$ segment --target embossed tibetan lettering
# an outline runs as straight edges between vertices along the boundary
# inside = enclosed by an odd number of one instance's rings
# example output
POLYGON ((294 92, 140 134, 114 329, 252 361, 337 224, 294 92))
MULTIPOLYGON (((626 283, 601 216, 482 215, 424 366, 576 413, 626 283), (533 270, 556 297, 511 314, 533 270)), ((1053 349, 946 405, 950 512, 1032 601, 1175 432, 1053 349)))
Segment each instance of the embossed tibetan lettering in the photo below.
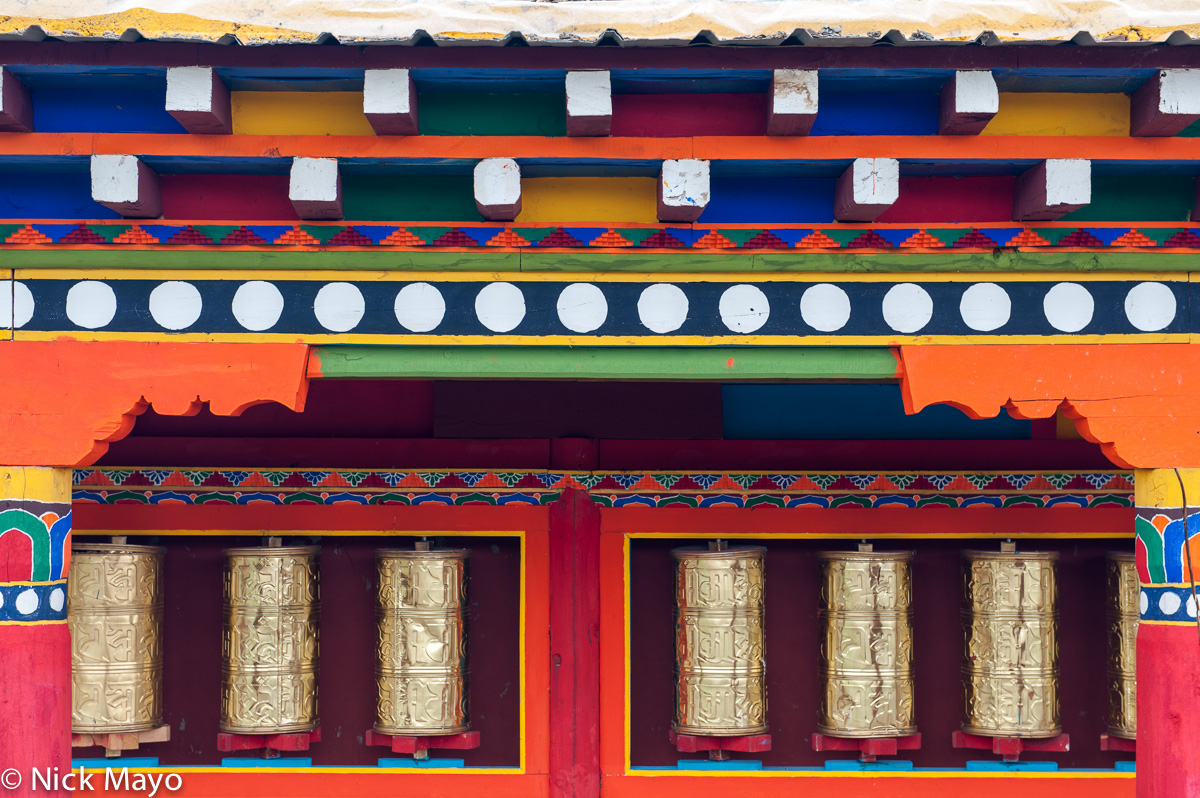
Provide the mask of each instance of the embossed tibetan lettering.
POLYGON ((821 584, 820 610, 822 695, 817 729, 825 735, 855 738, 907 736, 915 734, 913 661, 911 552, 823 552, 819 555, 821 584))
POLYGON ((162 623, 163 589, 162 564, 164 549, 158 547, 117 544, 75 543, 72 547, 67 596, 67 616, 72 642, 72 732, 79 734, 128 733, 151 729, 162 724, 162 623))
POLYGON ((676 588, 676 667, 675 716, 672 728, 683 735, 734 736, 762 734, 767 732, 764 644, 764 547, 747 547, 714 551, 692 547, 674 549, 676 588))
POLYGON ((312 731, 319 726, 317 676, 319 618, 319 547, 260 547, 225 550, 222 690, 220 730, 224 732, 248 734, 270 734, 312 731))
POLYGON ((382 550, 376 552, 377 580, 377 719, 373 729, 379 733, 393 735, 450 735, 463 733, 469 730, 465 611, 467 606, 468 550, 382 550))
POLYGON ((964 712, 962 729, 969 734, 1028 738, 1054 737, 1060 734, 1058 625, 1056 552, 1001 552, 967 551, 963 552, 964 602, 962 612, 964 632, 964 712))
POLYGON ((1110 552, 1106 558, 1106 613, 1108 648, 1107 675, 1109 706, 1107 733, 1111 736, 1136 740, 1137 723, 1136 668, 1136 640, 1140 614, 1140 586, 1133 553, 1110 552))

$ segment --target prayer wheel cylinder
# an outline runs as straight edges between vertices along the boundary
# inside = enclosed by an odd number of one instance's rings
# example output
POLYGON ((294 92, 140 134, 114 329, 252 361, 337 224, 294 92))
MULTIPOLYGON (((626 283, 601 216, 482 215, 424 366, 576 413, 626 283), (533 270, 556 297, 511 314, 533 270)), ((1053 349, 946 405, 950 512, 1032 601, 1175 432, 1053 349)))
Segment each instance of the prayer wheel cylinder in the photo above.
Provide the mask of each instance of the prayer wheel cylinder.
POLYGON ((224 610, 222 684, 220 731, 241 734, 269 734, 309 732, 319 727, 317 666, 319 626, 319 546, 300 547, 258 547, 229 549, 224 552, 224 610))
POLYGON ((1109 690, 1109 710, 1107 732, 1110 736, 1136 740, 1137 720, 1136 639, 1140 613, 1140 582, 1133 553, 1110 553, 1106 557, 1107 628, 1108 648, 1107 679, 1109 690))
POLYGON ((163 605, 162 548, 142 545, 74 543, 72 549, 67 590, 67 616, 72 644, 72 732, 79 734, 132 733, 162 726, 162 617, 163 605))
POLYGON ((893 737, 915 735, 912 611, 912 552, 823 552, 819 554, 821 590, 820 622, 822 698, 818 718, 818 731, 826 735, 851 738, 893 737))
POLYGON ((964 596, 963 615, 964 635, 964 712, 962 730, 971 734, 1000 737, 1045 738, 1060 735, 1057 562, 1058 552, 1001 552, 967 551, 963 552, 964 596))
POLYGON ((675 717, 671 728, 680 734, 708 736, 741 736, 767 733, 764 643, 764 547, 743 547, 720 550, 687 547, 674 549, 676 600, 676 628, 675 717))
POLYGON ((377 716, 374 731, 391 735, 453 735, 469 731, 465 614, 466 610, 469 550, 390 550, 376 550, 377 582, 377 716))

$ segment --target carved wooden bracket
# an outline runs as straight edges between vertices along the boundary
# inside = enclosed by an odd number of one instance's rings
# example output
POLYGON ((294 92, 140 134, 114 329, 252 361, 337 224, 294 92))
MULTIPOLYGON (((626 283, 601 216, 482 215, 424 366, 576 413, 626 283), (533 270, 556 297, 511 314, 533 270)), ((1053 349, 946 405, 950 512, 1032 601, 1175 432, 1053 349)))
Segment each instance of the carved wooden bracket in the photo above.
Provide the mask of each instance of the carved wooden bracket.
POLYGON ((92 464, 106 451, 108 443, 123 438, 131 431, 135 418, 152 405, 157 413, 169 415, 194 415, 207 403, 215 415, 237 415, 252 405, 274 401, 301 412, 308 389, 306 344, 282 343, 86 342, 60 340, 45 342, 8 341, 0 344, 0 374, 5 375, 0 397, 0 464, 71 467, 92 464))

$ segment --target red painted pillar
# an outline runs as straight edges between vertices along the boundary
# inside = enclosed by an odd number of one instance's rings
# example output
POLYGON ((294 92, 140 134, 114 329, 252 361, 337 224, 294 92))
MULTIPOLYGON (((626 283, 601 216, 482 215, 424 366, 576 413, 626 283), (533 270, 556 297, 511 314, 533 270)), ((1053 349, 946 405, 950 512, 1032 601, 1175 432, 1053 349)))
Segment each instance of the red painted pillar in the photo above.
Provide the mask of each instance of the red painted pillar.
POLYGON ((70 545, 70 469, 0 467, 0 712, 0 794, 6 798, 71 795, 67 790, 48 790, 33 783, 32 772, 66 775, 70 770, 71 678, 70 638, 66 622, 65 594, 70 545))
POLYGON ((550 508, 550 645, 551 667, 550 705, 550 789, 552 798, 599 798, 599 707, 600 690, 599 667, 599 549, 600 535, 599 510, 585 491, 567 489, 550 508))

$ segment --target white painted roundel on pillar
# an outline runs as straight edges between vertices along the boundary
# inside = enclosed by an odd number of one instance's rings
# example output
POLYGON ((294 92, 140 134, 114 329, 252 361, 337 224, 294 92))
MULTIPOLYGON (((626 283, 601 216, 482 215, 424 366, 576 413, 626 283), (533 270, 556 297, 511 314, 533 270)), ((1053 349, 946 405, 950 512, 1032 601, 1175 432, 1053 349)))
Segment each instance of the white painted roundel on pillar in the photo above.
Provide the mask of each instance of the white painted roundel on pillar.
POLYGON ((60 587, 54 589, 49 596, 49 604, 51 609, 56 612, 62 611, 65 605, 65 594, 63 589, 60 587))
POLYGON ((112 287, 102 281, 80 281, 69 289, 66 302, 66 314, 69 320, 76 325, 88 329, 97 329, 107 326, 115 316, 118 304, 112 287))
POLYGON ((10 280, 2 280, 0 284, 0 327, 21 328, 31 320, 34 312, 34 300, 30 289, 22 282, 14 282, 10 280))
POLYGON ((513 330, 520 324, 527 312, 523 294, 517 286, 506 282, 490 283, 478 292, 475 302, 475 310, 478 319, 486 328, 494 332, 503 333, 513 330))
POLYGON ((325 284, 318 292, 314 302, 314 314, 322 327, 333 332, 346 332, 356 328, 365 313, 365 301, 360 290, 352 284, 343 282, 325 284))
POLYGON ((1169 326, 1176 316, 1177 308, 1177 301, 1169 286, 1158 282, 1142 282, 1130 289, 1125 300, 1124 307, 1127 318, 1134 327, 1145 332, 1159 331, 1169 326))
POLYGON ((284 308, 284 299, 278 288, 270 282, 260 281, 249 281, 239 287, 232 302, 232 311, 237 322, 244 328, 251 331, 264 331, 270 329, 278 322, 284 308))
POLYGON ((851 308, 849 297, 843 289, 831 284, 818 284, 807 288, 801 298, 800 308, 803 321, 820 332, 833 332, 843 328, 850 318, 851 308))
POLYGON ((730 287, 723 292, 719 302, 719 311, 723 324, 733 332, 744 333, 756 332, 768 321, 770 310, 768 298, 762 290, 755 286, 742 284, 730 287))
POLYGON ((910 283, 894 285, 887 293, 882 303, 882 312, 885 321, 892 330, 902 333, 915 333, 925 327, 931 319, 933 311, 932 299, 926 290, 920 286, 910 283))
POLYGON ((398 322, 407 330, 418 333, 428 332, 437 328, 444 318, 446 309, 445 301, 439 290, 430 284, 422 282, 405 285, 397 294, 394 304, 394 311, 398 322))
POLYGON ((587 333, 598 329, 606 321, 608 310, 607 300, 602 290, 596 285, 589 283, 575 283, 564 288, 557 299, 557 311, 560 322, 569 330, 579 333, 587 333))
POLYGON ((1165 615, 1170 616, 1174 615, 1179 609, 1182 603, 1180 597, 1174 592, 1167 591, 1161 595, 1158 602, 1160 611, 1165 615))
POLYGON ((1094 301, 1089 291, 1082 285, 1075 283, 1058 283, 1047 292, 1043 301, 1044 313, 1050 324, 1057 330, 1068 333, 1078 332, 1083 329, 1091 322, 1094 312, 1094 301))
POLYGON ((14 602, 14 606, 18 613, 25 615, 30 615, 37 611, 40 604, 39 598, 35 590, 31 589, 27 589, 19 593, 14 602))
POLYGON ((180 281, 170 281, 159 284, 151 291, 149 302, 150 312, 156 323, 167 330, 182 330, 192 326, 198 319, 203 309, 203 301, 199 290, 191 283, 180 281))
POLYGON ((966 326, 975 331, 984 332, 994 331, 1007 324, 1011 316, 1011 299, 1005 289, 994 283, 977 283, 967 288, 963 293, 960 303, 960 314, 966 326))
POLYGON ((639 319, 644 326, 653 332, 662 334, 672 332, 679 329, 687 319, 689 308, 689 301, 683 290, 673 284, 655 284, 644 289, 639 298, 637 307, 639 319))

